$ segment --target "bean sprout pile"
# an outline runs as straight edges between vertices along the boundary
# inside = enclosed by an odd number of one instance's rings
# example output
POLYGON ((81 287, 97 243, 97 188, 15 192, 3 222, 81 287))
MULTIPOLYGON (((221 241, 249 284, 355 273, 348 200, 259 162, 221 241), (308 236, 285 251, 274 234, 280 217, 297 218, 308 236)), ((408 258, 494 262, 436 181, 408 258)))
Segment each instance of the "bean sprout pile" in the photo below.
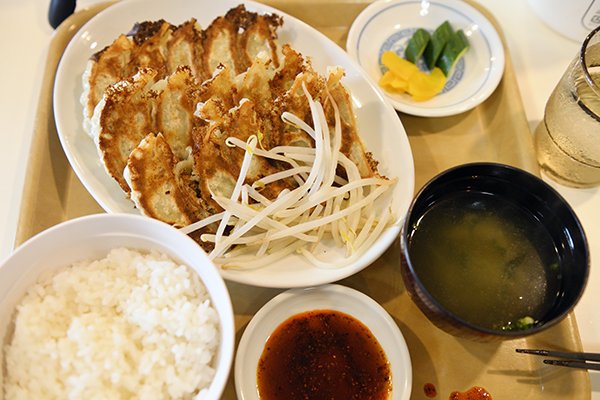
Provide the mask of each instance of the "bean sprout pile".
POLYGON ((357 165, 341 152, 342 134, 339 109, 332 97, 328 97, 334 112, 335 126, 330 130, 322 104, 314 100, 304 85, 303 88, 311 110, 313 127, 289 112, 282 113, 283 121, 302 130, 312 137, 316 147, 280 146, 265 150, 258 146, 261 136, 252 135, 246 142, 234 137, 227 137, 226 145, 243 149, 245 153, 238 178, 230 198, 211 194, 224 211, 180 229, 187 234, 213 223, 219 223, 216 234, 201 234, 201 240, 214 243, 214 247, 208 257, 224 269, 254 269, 269 265, 293 253, 300 254, 317 268, 340 268, 352 262, 369 249, 393 219, 390 207, 375 207, 374 202, 393 187, 397 180, 377 177, 361 178, 357 165), (290 166, 286 170, 264 177, 250 184, 244 183, 253 157, 262 157, 282 162, 290 166), (260 194, 260 189, 273 182, 290 178, 294 179, 298 186, 292 190, 283 189, 276 198, 271 200, 260 194), (323 259, 319 253, 319 245, 327 235, 336 245, 345 249, 345 257, 333 261, 323 259), (346 177, 337 176, 338 165, 345 171, 346 177), (226 233, 226 226, 233 227, 226 233))

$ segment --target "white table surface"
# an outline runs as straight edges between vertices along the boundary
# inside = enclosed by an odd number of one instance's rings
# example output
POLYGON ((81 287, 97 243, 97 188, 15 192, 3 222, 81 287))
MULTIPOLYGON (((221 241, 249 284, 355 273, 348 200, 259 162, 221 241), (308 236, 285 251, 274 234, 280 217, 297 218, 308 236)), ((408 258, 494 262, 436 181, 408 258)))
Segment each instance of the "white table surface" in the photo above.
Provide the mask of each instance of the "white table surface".
MULTIPOLYGON (((0 202, 0 259, 6 258, 12 250, 33 127, 33 118, 35 114, 47 49, 53 31, 47 22, 48 0, 5 0, 0 3, 0 52, 3 56, 0 62, 0 202)), ((546 100, 579 47, 577 43, 556 33, 539 20, 524 0, 478 0, 481 4, 490 10, 498 20, 505 35, 516 74, 528 121, 533 129, 542 118, 546 100)), ((573 207, 581 220, 588 236, 593 265, 600 256, 600 189, 576 190, 554 185, 573 207)), ((595 305, 600 303, 600 274, 592 268, 588 288, 576 310, 581 337, 586 351, 600 352, 600 315, 596 314, 595 305)), ((591 374, 593 399, 600 400, 600 374, 591 374)), ((78 9, 92 4, 95 0, 79 0, 78 9)))

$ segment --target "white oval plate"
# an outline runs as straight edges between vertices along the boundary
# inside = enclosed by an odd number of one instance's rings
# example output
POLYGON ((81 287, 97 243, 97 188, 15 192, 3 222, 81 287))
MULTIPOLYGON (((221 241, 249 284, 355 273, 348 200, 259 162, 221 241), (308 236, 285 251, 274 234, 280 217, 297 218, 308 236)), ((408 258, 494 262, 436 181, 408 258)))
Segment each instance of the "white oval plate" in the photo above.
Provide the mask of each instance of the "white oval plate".
POLYGON ((314 310, 335 310, 351 315, 368 327, 382 347, 390 364, 392 375, 392 400, 409 400, 412 384, 412 370, 409 352, 404 339, 397 325, 387 311, 371 298, 356 290, 340 285, 325 285, 320 287, 301 289, 292 289, 280 294, 272 299, 257 312, 246 328, 239 343, 235 360, 234 375, 237 397, 241 400, 258 400, 257 381, 257 366, 265 344, 272 332, 282 323, 290 317, 299 313, 314 310))
MULTIPOLYGON (((359 130, 366 146, 380 163, 380 172, 389 177, 398 177, 399 181, 391 197, 391 206, 397 222, 384 231, 378 241, 361 257, 351 264, 339 269, 317 269, 297 255, 290 256, 265 268, 248 271, 221 270, 222 276, 226 279, 256 286, 288 288, 311 286, 332 282, 356 273, 377 259, 389 246, 399 233, 401 223, 412 199, 414 187, 414 169, 412 155, 405 131, 395 111, 356 63, 352 61, 342 49, 319 32, 302 22, 275 9, 254 2, 245 2, 247 8, 252 11, 274 13, 284 16, 284 25, 279 31, 279 43, 289 43, 303 54, 311 57, 315 68, 324 75, 328 66, 339 65, 345 69, 346 75, 343 82, 351 92, 356 113, 359 130)), ((113 41, 119 34, 129 31, 135 22, 162 18, 177 25, 193 17, 205 28, 213 19, 239 4, 237 0, 210 1, 206 0, 177 0, 166 2, 162 0, 130 0, 117 3, 101 12, 84 25, 71 41, 65 51, 57 71, 54 93, 54 110, 58 133, 66 155, 79 178, 98 203, 108 212, 139 213, 113 179, 109 177, 99 159, 94 143, 82 128, 82 107, 78 101, 82 90, 81 76, 91 55, 113 41)))
POLYGON ((346 48, 351 57, 359 63, 373 80, 378 81, 386 69, 381 63, 381 55, 384 51, 391 50, 402 56, 411 36, 417 28, 423 28, 431 32, 447 19, 455 31, 462 28, 470 41, 470 48, 456 65, 442 92, 430 100, 421 102, 413 101, 408 94, 384 93, 398 111, 418 116, 436 117, 454 115, 472 109, 488 98, 497 87, 503 75, 505 60, 503 45, 497 32, 488 19, 473 7, 460 0, 438 0, 426 1, 404 0, 380 0, 367 7, 355 20, 349 32, 346 48))

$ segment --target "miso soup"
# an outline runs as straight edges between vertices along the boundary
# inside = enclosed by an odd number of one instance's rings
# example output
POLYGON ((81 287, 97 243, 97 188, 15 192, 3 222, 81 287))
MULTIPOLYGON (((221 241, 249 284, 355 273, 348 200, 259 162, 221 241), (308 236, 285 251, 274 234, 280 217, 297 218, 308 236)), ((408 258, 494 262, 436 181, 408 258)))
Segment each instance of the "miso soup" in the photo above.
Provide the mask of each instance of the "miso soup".
POLYGON ((560 275, 558 253, 550 236, 542 224, 527 211, 516 205, 493 195, 470 193, 457 193, 431 207, 420 220, 415 223, 408 244, 410 259, 419 278, 430 293, 439 303, 462 319, 475 325, 492 329, 506 329, 525 328, 519 323, 525 319, 530 323, 541 320, 552 307, 560 289, 560 275))

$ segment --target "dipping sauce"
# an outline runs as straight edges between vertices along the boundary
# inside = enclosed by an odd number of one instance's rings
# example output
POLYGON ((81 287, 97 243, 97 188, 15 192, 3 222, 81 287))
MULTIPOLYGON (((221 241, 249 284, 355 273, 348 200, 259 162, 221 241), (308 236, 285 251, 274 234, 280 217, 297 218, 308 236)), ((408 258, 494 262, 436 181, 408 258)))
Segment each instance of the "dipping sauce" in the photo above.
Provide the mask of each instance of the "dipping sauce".
POLYGON ((429 398, 433 398, 437 396, 437 391, 435 385, 431 383, 426 383, 424 386, 424 392, 425 396, 429 398))
POLYGON ((449 400, 493 400, 491 395, 485 388, 475 386, 468 390, 464 392, 460 392, 456 391, 451 393, 449 400))
POLYGON ((282 323, 269 337, 258 364, 257 376, 259 396, 261 400, 299 399, 382 400, 390 398, 392 389, 390 365, 380 344, 367 327, 355 318, 342 312, 330 310, 314 310, 294 315, 282 323))
POLYGON ((493 329, 524 329, 543 319, 555 302, 560 288, 560 275, 558 254, 551 238, 544 226, 528 212, 515 204, 490 194, 464 192, 455 194, 434 204, 417 223, 408 240, 410 258, 417 275, 431 294, 439 303, 462 319, 477 326, 493 329))

